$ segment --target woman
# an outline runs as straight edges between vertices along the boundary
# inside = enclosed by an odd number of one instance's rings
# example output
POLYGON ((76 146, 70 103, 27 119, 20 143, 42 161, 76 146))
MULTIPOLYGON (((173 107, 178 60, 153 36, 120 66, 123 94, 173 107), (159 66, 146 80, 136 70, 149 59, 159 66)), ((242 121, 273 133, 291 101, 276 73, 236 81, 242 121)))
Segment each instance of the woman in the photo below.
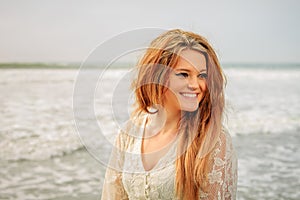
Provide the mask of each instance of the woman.
POLYGON ((107 169, 103 188, 102 199, 183 199, 187 200, 196 199, 235 199, 237 179, 237 162, 229 135, 222 126, 222 120, 224 108, 224 94, 223 89, 225 81, 218 59, 213 49, 206 39, 196 34, 176 29, 162 34, 153 41, 138 64, 138 74, 136 79, 132 84, 135 91, 136 103, 136 109, 126 127, 120 131, 115 144, 116 146, 112 153, 110 165, 107 169))

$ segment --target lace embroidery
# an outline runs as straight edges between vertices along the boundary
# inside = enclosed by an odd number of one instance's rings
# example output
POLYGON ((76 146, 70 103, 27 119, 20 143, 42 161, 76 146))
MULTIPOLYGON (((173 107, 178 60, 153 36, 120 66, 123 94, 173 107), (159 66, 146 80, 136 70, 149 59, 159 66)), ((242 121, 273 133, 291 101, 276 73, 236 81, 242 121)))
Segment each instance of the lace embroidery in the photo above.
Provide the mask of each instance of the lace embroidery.
MULTIPOLYGON (((118 135, 116 142, 117 147, 121 150, 116 153, 112 153, 111 164, 110 166, 114 166, 114 169, 108 168, 106 173, 105 180, 103 187, 102 198, 103 200, 118 199, 159 199, 176 199, 175 188, 175 167, 174 156, 176 151, 171 151, 160 160, 156 167, 148 172, 144 171, 140 155, 140 143, 139 138, 135 138, 127 145, 129 135, 123 132, 118 135), (123 172, 116 170, 122 168, 123 172), (129 152, 131 153, 124 153, 124 151, 129 152)), ((200 189, 199 199, 209 200, 214 199, 224 200, 231 199, 235 199, 237 182, 237 161, 233 147, 232 147, 230 135, 226 132, 222 132, 214 149, 211 155, 210 162, 211 169, 208 174, 208 180, 207 187, 200 189)))

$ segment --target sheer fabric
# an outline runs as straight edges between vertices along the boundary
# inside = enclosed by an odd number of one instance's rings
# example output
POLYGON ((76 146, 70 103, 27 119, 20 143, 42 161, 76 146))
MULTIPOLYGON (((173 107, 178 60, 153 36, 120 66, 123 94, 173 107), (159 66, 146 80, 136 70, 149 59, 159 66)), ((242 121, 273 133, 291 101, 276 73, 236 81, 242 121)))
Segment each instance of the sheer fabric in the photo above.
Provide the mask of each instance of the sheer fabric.
MULTIPOLYGON (((115 148, 112 152, 109 166, 106 172, 102 195, 102 200, 121 200, 126 199, 133 200, 156 199, 154 200, 177 199, 175 192, 175 175, 176 143, 174 143, 168 151, 158 162, 153 169, 146 171, 143 166, 141 154, 141 144, 144 127, 146 119, 141 122, 129 125, 128 124, 127 128, 119 133, 116 139, 115 148)), ((206 188, 201 188, 200 192, 199 199, 208 200, 216 199, 220 200, 229 199, 235 199, 237 183, 237 159, 232 144, 230 135, 227 132, 223 131, 218 139, 218 141, 211 154, 209 161, 209 170, 206 188)))

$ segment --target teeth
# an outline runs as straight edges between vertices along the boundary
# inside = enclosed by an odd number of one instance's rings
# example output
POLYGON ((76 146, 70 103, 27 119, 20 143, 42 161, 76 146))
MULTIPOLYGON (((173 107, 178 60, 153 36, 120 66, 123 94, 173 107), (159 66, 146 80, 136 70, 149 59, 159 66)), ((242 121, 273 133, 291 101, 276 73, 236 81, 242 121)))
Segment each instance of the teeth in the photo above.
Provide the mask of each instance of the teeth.
POLYGON ((186 93, 182 93, 183 96, 187 97, 191 97, 192 98, 198 96, 196 94, 186 93))

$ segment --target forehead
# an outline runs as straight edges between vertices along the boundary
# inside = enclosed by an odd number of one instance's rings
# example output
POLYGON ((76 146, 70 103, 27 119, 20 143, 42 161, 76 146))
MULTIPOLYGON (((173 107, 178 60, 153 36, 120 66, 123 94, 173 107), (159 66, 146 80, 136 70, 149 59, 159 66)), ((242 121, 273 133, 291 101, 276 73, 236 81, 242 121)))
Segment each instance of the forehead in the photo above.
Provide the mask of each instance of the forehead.
POLYGON ((197 72, 201 71, 206 70, 206 60, 205 56, 201 53, 197 51, 188 49, 184 50, 178 55, 180 56, 178 61, 174 68, 175 69, 185 69, 191 71, 197 71, 197 72))

